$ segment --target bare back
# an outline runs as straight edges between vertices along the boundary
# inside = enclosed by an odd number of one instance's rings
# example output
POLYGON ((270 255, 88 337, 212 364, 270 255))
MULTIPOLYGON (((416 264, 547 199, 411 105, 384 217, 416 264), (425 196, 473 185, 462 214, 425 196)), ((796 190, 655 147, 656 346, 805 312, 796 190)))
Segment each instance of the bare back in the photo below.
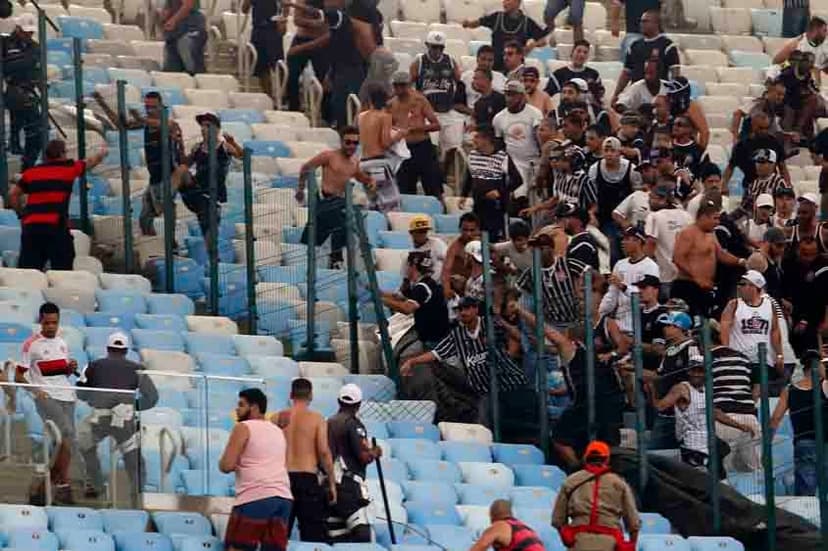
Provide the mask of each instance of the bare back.
POLYGON ((399 96, 395 96, 388 105, 391 112, 394 126, 402 129, 417 128, 408 133, 407 138, 407 142, 413 144, 421 142, 428 138, 428 134, 423 129, 426 123, 426 110, 428 105, 428 100, 418 91, 410 89, 407 96, 404 100, 399 96))
POLYGON ((687 264, 690 269, 689 274, 679 268, 678 278, 692 280, 696 282, 712 283, 715 277, 717 260, 717 241, 714 234, 702 231, 696 224, 691 224, 677 235, 676 240, 685 240, 688 247, 687 264))
POLYGON ((324 164, 322 166, 323 171, 322 186, 323 193, 328 196, 344 196, 347 182, 357 174, 358 170, 358 160, 355 156, 347 157, 339 150, 327 152, 324 164))
POLYGON ((305 408, 299 408, 293 407, 279 412, 277 422, 282 429, 287 442, 287 459, 286 464, 288 472, 298 472, 317 473, 320 466, 319 447, 318 443, 321 436, 327 439, 327 431, 325 419, 318 413, 305 408))
POLYGON ((386 148, 383 143, 390 141, 390 135, 392 120, 391 114, 386 112, 373 109, 359 114, 359 121, 360 141, 363 159, 379 157, 384 156, 386 148))

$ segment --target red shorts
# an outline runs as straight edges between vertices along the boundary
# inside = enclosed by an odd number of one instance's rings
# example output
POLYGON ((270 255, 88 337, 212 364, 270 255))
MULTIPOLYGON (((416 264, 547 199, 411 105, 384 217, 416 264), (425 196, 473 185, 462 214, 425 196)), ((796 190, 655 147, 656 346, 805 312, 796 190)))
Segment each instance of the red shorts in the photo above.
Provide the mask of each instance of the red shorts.
POLYGON ((225 547, 246 551, 254 551, 261 545, 261 551, 283 551, 287 549, 288 534, 287 529, 288 521, 292 507, 292 501, 281 497, 271 497, 235 506, 232 509, 225 536, 225 547))

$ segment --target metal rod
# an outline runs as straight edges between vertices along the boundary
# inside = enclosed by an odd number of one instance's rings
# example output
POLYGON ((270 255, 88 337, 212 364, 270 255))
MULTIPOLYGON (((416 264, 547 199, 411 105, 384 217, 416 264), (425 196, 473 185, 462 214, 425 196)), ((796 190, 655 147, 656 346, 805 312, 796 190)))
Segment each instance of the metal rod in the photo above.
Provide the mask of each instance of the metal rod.
POLYGON ((586 360, 586 375, 588 410, 588 416, 587 420, 588 428, 588 436, 590 440, 594 440, 597 432, 596 417, 596 411, 595 366, 593 312, 593 302, 592 285, 593 275, 592 270, 588 270, 584 276, 584 310, 585 338, 586 360))
POLYGON ((164 228, 165 269, 165 293, 175 293, 175 214, 174 195, 171 182, 172 152, 170 147, 169 126, 169 107, 162 105, 160 115, 161 185, 163 206, 164 228))
POLYGON ((118 123, 119 155, 122 186, 122 217, 124 241, 124 273, 131 273, 133 269, 133 243, 131 189, 130 184, 129 147, 127 129, 127 114, 125 94, 126 81, 118 80, 116 84, 117 95, 118 123))
MULTIPOLYGON (((768 551, 776 551, 776 531, 775 498, 772 446, 772 435, 770 429, 770 411, 768 387, 767 343, 758 343, 758 360, 760 372, 760 387, 761 391, 760 412, 762 439, 762 460, 764 472, 764 489, 768 546, 768 551)), ((752 440, 748 445, 753 446, 752 440)))
MULTIPOLYGON (((204 430, 203 435, 205 440, 203 448, 204 452, 202 464, 205 465, 209 465, 209 451, 208 447, 209 437, 209 382, 205 377, 203 387, 203 408, 204 430)), ((209 490, 209 468, 204 468, 202 474, 202 478, 203 488, 206 494, 209 490)), ((164 490, 162 487, 162 493, 164 490)))
MULTIPOLYGON (((6 146, 7 142, 7 132, 5 120, 5 93, 0 93, 0 122, 0 196, 3 200, 4 205, 8 205, 8 186, 9 180, 7 150, 6 146)), ((5 82, 3 56, 0 54, 0 83, 5 82)), ((19 136, 15 136, 15 140, 19 140, 19 136)))
POLYGON ((208 189, 209 193, 208 214, 208 228, 204 236, 208 250, 210 291, 209 296, 209 304, 210 314, 219 315, 219 284, 218 261, 218 238, 219 234, 218 219, 218 187, 217 142, 218 138, 216 125, 208 123, 208 189))
MULTIPOLYGON (((376 457, 376 462, 378 477, 385 510, 387 525, 388 523, 389 533, 392 545, 396 545, 396 538, 387 492, 380 458, 376 457)), ((373 447, 377 447, 377 442, 376 438, 372 438, 372 443, 373 447)))
POLYGON ((639 465, 639 495, 643 495, 647 482, 648 471, 647 456, 646 419, 646 409, 643 379, 643 361, 642 338, 640 294, 637 290, 631 293, 631 309, 633 325, 633 349, 634 379, 633 390, 635 399, 636 417, 635 427, 639 465))
POLYGON ((258 317, 256 291, 256 278, 255 237, 253 213, 252 150, 245 147, 243 159, 243 178, 245 229, 245 246, 248 311, 248 332, 253 335, 257 334, 257 325, 258 317))
POLYGON ((542 272, 542 262, 540 249, 534 247, 532 263, 532 276, 533 285, 532 292, 534 304, 535 328, 535 348, 536 358, 535 362, 536 376, 536 393, 538 397, 538 417, 540 445, 546 459, 550 459, 550 448, 548 418, 548 392, 547 365, 549 361, 545 345, 544 314, 541 284, 542 272))
POLYGON ((307 189, 308 219, 306 228, 307 244, 307 257, 306 328, 306 355, 308 359, 312 359, 315 348, 315 324, 316 318, 315 314, 316 296, 316 274, 317 270, 316 261, 317 250, 316 245, 318 198, 317 185, 315 172, 306 173, 307 189))
POLYGON ((482 254, 484 289, 484 310, 482 319, 485 323, 487 350, 487 362, 489 367, 490 387, 490 412, 494 439, 500 442, 501 428, 498 374, 494 325, 493 314, 494 316, 493 291, 490 264, 490 245, 488 231, 483 231, 481 243, 482 254))
POLYGON ((719 463, 718 446, 714 413, 713 386, 713 375, 710 326, 708 319, 704 319, 702 327, 702 344, 705 373, 705 400, 708 446, 708 461, 711 503, 712 507, 712 517, 713 535, 718 535, 721 530, 720 497, 719 484, 719 463))
POLYGON ((356 254, 354 240, 356 236, 353 199, 353 187, 346 184, 346 243, 347 277, 348 307, 351 373, 359 374, 359 330, 358 323, 359 319, 357 278, 358 274, 356 267, 356 254))
POLYGON ((38 36, 40 40, 39 46, 40 62, 40 79, 39 86, 40 90, 41 128, 41 151, 45 151, 46 146, 49 140, 49 111, 48 88, 48 81, 47 68, 48 64, 47 53, 47 35, 46 31, 47 17, 44 11, 38 7, 38 36))
POLYGON ((810 360, 813 403, 813 413, 816 450, 817 470, 817 493, 820 515, 821 548, 828 551, 828 501, 826 501, 826 491, 828 491, 828 479, 824 468, 826 456, 825 452, 824 429, 824 414, 823 406, 825 400, 822 388, 822 377, 820 373, 820 361, 818 355, 810 360))
MULTIPOLYGON (((86 159, 85 112, 85 105, 83 91, 83 68, 81 46, 81 39, 75 36, 72 40, 74 72, 74 88, 75 94, 76 116, 77 159, 86 159)), ((80 205, 81 231, 90 234, 87 177, 84 170, 78 180, 78 188, 80 205)))

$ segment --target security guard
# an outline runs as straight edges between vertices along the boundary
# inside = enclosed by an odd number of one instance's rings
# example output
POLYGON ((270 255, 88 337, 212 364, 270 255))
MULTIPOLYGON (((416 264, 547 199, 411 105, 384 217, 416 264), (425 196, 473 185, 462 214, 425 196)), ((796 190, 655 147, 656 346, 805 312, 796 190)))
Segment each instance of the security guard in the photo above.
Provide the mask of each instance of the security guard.
POLYGON ((356 384, 346 384, 341 388, 338 398, 340 410, 328 420, 328 431, 329 443, 334 462, 334 470, 337 486, 337 502, 331 505, 330 513, 327 519, 329 534, 334 543, 367 543, 371 541, 371 531, 368 515, 369 499, 364 484, 366 477, 366 466, 382 455, 381 448, 370 446, 364 425, 356 416, 362 401, 362 391, 356 384))
POLYGON ((621 477, 611 472, 609 464, 610 448, 605 442, 593 441, 588 446, 584 455, 584 468, 568 476, 558 494, 552 516, 552 526, 558 529, 562 541, 567 548, 576 551, 634 551, 641 523, 632 490, 621 477), (625 540, 621 525, 622 518, 631 540, 625 540))
POLYGON ((40 62, 39 45, 33 40, 33 33, 37 32, 37 20, 33 14, 25 13, 19 17, 14 31, 4 42, 4 72, 6 83, 5 105, 11 116, 12 145, 17 144, 20 130, 24 130, 25 142, 22 161, 22 170, 34 166, 44 145, 44 130, 41 123, 40 102, 36 83, 40 75, 40 62))

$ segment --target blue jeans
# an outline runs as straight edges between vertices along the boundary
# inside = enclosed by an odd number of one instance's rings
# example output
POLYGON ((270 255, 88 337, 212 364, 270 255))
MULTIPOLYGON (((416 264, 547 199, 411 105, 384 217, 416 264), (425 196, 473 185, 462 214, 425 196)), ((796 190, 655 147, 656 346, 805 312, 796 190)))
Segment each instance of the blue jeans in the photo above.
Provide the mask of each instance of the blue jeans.
POLYGON ((585 0, 547 0, 546 6, 544 12, 544 17, 546 22, 552 22, 558 14, 564 10, 568 6, 570 9, 568 19, 569 24, 573 26, 579 26, 582 24, 585 5, 585 0))
POLYGON ((620 46, 621 58, 620 62, 625 63, 626 59, 626 54, 630 46, 637 40, 643 38, 643 35, 639 33, 633 33, 627 32, 621 42, 620 46))
POLYGON ((207 32, 203 29, 197 29, 186 32, 177 38, 168 38, 165 43, 163 71, 168 72, 186 72, 192 75, 206 72, 205 59, 205 49, 207 41, 207 32))
POLYGON ((800 439, 794 443, 794 453, 795 495, 800 496, 812 496, 816 494, 817 482, 817 450, 815 440, 800 439))

